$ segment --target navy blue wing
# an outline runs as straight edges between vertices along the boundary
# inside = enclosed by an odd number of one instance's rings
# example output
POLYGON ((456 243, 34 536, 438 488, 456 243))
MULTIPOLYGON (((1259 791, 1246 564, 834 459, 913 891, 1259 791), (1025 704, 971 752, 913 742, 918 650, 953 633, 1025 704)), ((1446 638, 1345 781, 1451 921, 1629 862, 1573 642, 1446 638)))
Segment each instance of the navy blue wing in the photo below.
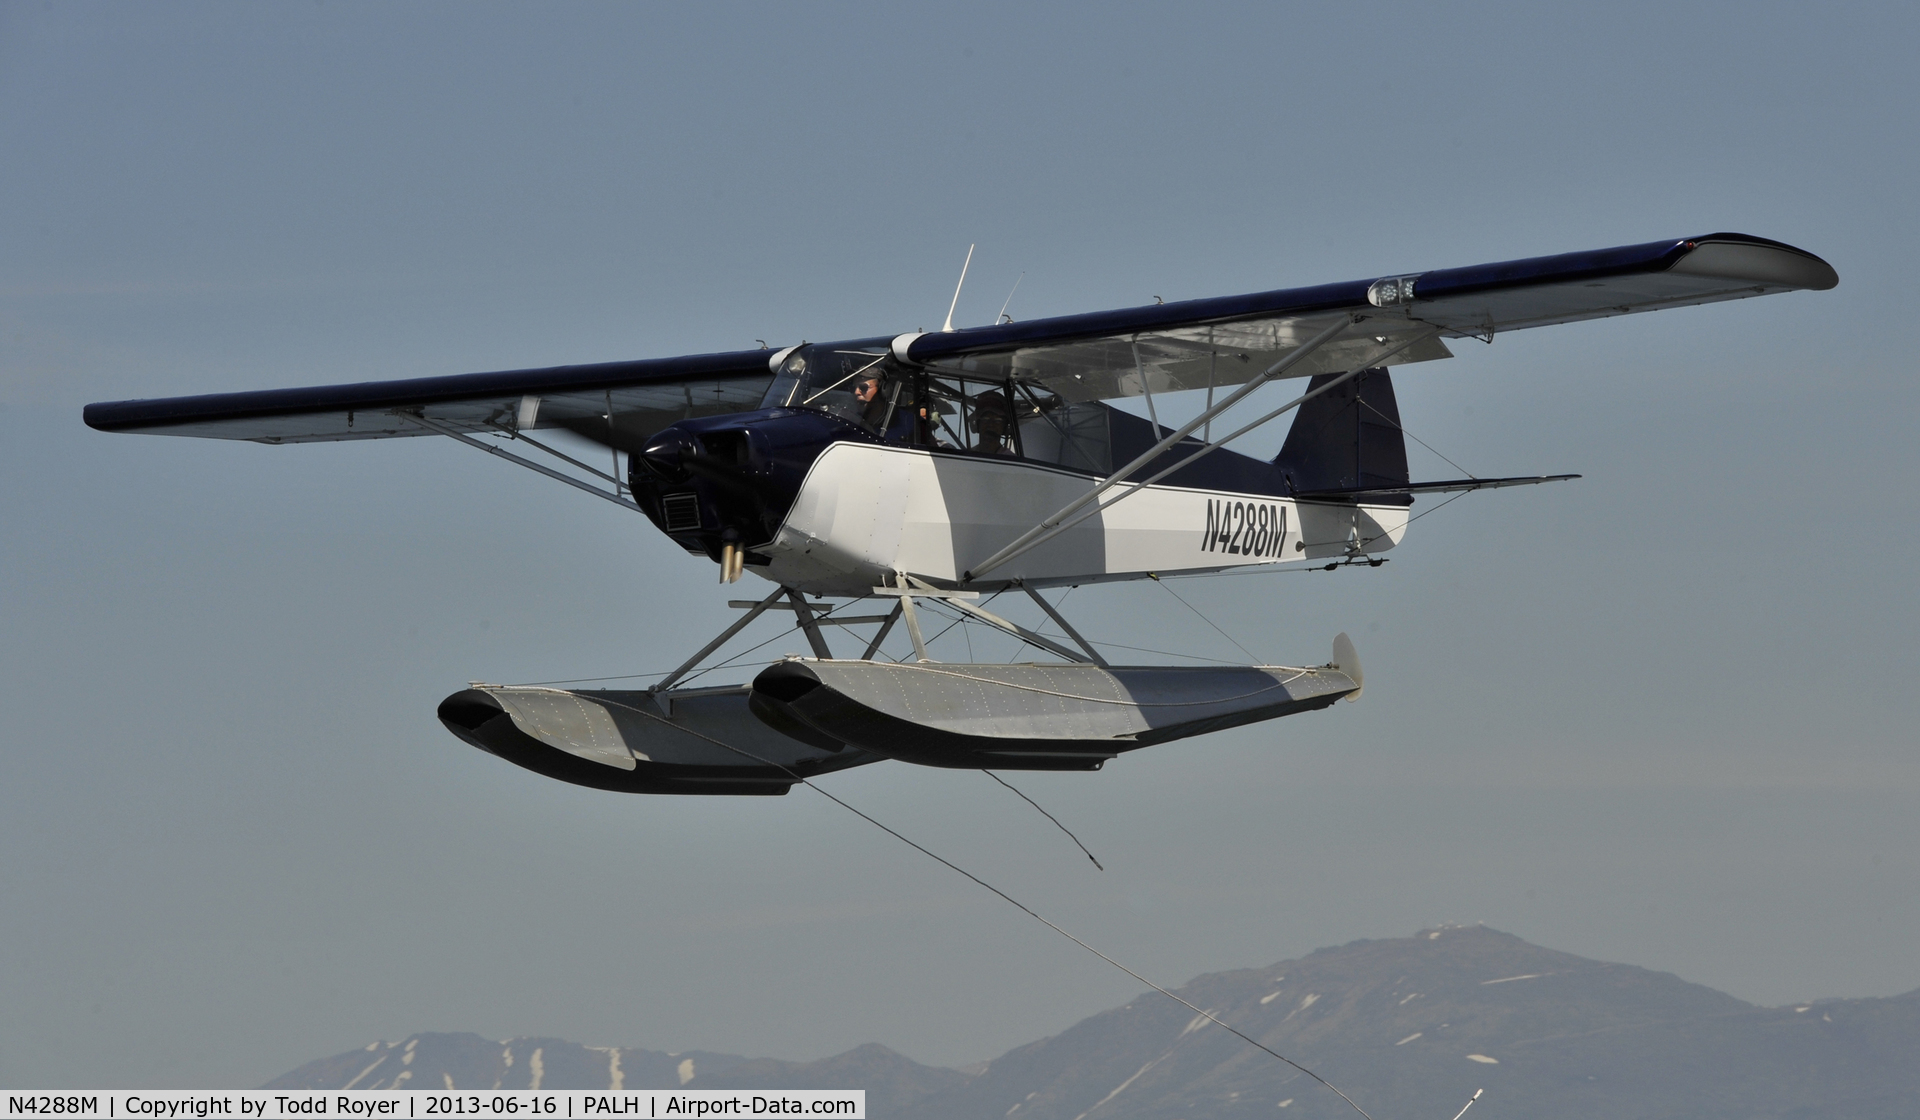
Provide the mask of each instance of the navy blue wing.
POLYGON ((683 418, 756 409, 771 379, 770 350, 758 350, 681 357, 413 379, 90 404, 84 411, 85 423, 101 431, 183 435, 283 443, 379 438, 437 433, 408 419, 416 414, 461 430, 481 432, 503 429, 565 428, 627 450, 650 433, 683 418))
MULTIPOLYGON (((1292 377, 1353 369, 1395 342, 1415 340, 1382 365, 1448 357, 1446 338, 1484 337, 1515 329, 1838 284, 1828 263, 1790 245, 1740 234, 1725 233, 1572 254, 899 337, 893 353, 912 364, 991 378, 1014 377, 1043 384, 1071 400, 1090 400, 1245 383, 1290 350, 1342 319, 1355 321, 1347 332, 1287 371, 1292 377)), ((84 411, 87 424, 103 431, 187 435, 277 443, 375 438, 430 433, 413 415, 467 431, 562 427, 630 451, 648 434, 678 419, 757 408, 770 381, 773 353, 765 350, 433 378, 92 404, 84 411)))
POLYGON ((1212 298, 902 337, 894 352, 914 363, 987 377, 1013 376, 1038 382, 1072 399, 1099 399, 1245 383, 1292 348, 1344 317, 1362 317, 1351 331, 1290 370, 1288 376, 1301 377, 1356 368, 1372 350, 1432 329, 1439 333, 1397 354, 1385 365, 1449 357, 1444 338, 1490 337, 1509 330, 1803 289, 1826 290, 1839 282, 1834 269, 1815 255, 1779 242, 1732 232, 1613 248, 1236 296, 1212 298))

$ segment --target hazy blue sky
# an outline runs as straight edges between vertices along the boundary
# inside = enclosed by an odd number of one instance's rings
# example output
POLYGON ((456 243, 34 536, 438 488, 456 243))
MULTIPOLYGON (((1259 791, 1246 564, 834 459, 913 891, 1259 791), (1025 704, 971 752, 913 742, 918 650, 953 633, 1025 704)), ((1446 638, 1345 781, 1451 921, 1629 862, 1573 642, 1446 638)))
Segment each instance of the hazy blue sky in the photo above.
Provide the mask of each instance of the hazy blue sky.
MULTIPOLYGON (((425 1029, 816 1058, 876 1039, 929 1063, 978 1061, 1130 997, 1134 983, 806 790, 775 800, 635 798, 556 784, 467 748, 436 724, 434 705, 470 678, 517 682, 663 669, 726 621, 725 590, 642 520, 440 439, 282 448, 89 432, 86 401, 670 355, 936 326, 968 243, 980 244, 958 320, 987 322, 1020 274, 1016 318, 1422 270, 1730 229, 1791 241, 1834 263, 1839 289, 1514 334, 1399 379, 1408 428, 1475 473, 1583 472, 1580 483, 1471 496, 1420 522, 1384 569, 1184 581, 1176 589, 1264 659, 1320 659, 1337 630, 1353 632, 1369 671, 1362 703, 1127 756, 1101 773, 1024 779, 1109 865, 1099 874, 1040 818, 984 776, 881 764, 829 783, 1163 982, 1442 922, 1485 922, 1554 948, 1668 970, 1760 1003, 1920 987, 1920 772, 1915 750, 1916 361, 1913 323, 1920 17, 1901 4, 1298 5, 371 5, 0 5, 0 1028, 0 1085, 253 1085, 311 1058, 425 1029)), ((1097 638, 1234 655, 1160 586, 1078 591, 1069 605, 1097 638)))

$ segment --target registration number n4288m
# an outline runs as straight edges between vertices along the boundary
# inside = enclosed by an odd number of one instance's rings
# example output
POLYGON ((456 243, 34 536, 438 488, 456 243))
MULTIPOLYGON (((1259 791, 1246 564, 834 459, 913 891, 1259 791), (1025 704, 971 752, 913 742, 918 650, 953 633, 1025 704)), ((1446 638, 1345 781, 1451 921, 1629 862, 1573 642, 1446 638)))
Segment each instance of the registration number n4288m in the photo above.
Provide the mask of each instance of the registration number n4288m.
POLYGON ((1259 557, 1279 557, 1287 536, 1286 509, 1279 504, 1223 499, 1208 499, 1202 551, 1259 557))

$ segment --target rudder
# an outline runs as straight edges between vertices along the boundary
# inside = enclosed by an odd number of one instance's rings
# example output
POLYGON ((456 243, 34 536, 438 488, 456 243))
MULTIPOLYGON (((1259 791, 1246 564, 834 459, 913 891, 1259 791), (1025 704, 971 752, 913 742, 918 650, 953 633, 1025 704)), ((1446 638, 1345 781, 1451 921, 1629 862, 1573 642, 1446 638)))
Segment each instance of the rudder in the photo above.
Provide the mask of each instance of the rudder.
MULTIPOLYGON (((1354 491, 1408 486, 1410 479, 1404 437, 1390 374, 1385 368, 1369 369, 1301 405, 1274 462, 1290 494, 1339 498, 1354 491)), ((1410 493, 1367 495, 1369 504, 1411 505, 1410 493)), ((1311 378, 1309 393, 1343 375, 1325 374, 1311 378)))

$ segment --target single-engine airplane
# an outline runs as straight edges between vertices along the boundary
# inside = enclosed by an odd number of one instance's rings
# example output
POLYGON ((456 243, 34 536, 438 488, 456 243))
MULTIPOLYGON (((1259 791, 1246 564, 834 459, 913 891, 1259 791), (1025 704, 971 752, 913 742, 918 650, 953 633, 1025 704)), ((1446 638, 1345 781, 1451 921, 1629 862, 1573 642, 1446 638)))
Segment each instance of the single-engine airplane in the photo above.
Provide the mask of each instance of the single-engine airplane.
POLYGON ((1838 284, 1826 261, 1778 241, 1727 233, 1540 258, 961 329, 909 333, 766 349, 547 369, 90 404, 84 420, 98 430, 196 436, 275 444, 439 435, 473 446, 643 514, 682 549, 716 564, 724 585, 751 571, 774 588, 684 664, 642 691, 475 685, 444 700, 438 718, 462 740, 541 774, 596 788, 643 793, 782 794, 803 778, 887 759, 951 768, 1093 770, 1129 750, 1356 699, 1364 681, 1352 643, 1340 634, 1326 665, 1112 666, 1043 593, 1066 585, 1302 563, 1373 563, 1402 540, 1416 495, 1555 481, 1576 475, 1412 481, 1389 368, 1452 356, 1446 343, 1519 329, 1838 284), (782 659, 745 684, 675 687, 749 623, 769 611, 789 612, 815 656, 782 659), (922 611, 931 608, 999 628, 1053 659, 1013 664, 944 664, 928 658, 922 611), (1223 436, 1214 422, 1272 381, 1306 379, 1297 395, 1223 436), (1061 634, 1054 638, 985 610, 981 594, 1029 596, 1061 634), (1291 411, 1282 450, 1271 462, 1225 449, 1227 443, 1291 411), (1205 407, 1177 428, 1159 424, 1155 395, 1204 389, 1205 407), (825 635, 836 626, 875 626, 860 657, 834 657, 825 635), (605 469, 553 445, 558 430, 610 449, 605 469), (913 655, 889 661, 878 654, 898 622, 906 629, 913 655), (1140 397, 1146 418, 1106 402, 1140 397), (882 613, 840 614, 854 603, 885 604, 882 613))

